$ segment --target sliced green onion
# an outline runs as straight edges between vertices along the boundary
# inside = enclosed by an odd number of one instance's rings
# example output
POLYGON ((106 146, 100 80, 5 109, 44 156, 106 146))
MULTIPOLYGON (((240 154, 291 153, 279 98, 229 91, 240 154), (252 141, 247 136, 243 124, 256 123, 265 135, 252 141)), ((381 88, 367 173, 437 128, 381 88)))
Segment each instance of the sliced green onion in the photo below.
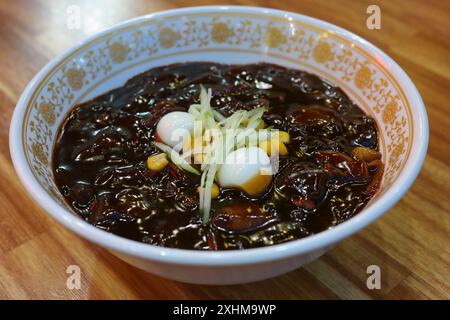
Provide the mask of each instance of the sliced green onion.
POLYGON ((176 166, 189 172, 200 176, 200 172, 193 167, 183 158, 179 155, 179 153, 170 147, 162 143, 158 142, 153 142, 154 145, 167 154, 167 155, 170 159, 176 166))
MULTIPOLYGON (((270 139, 271 134, 269 129, 255 130, 261 124, 263 115, 268 109, 261 107, 249 111, 243 110, 237 110, 231 116, 226 117, 217 111, 212 109, 210 104, 212 96, 211 89, 206 90, 201 84, 200 89, 199 103, 191 105, 188 112, 194 116, 195 122, 193 136, 194 141, 198 141, 202 139, 207 130, 211 130, 211 140, 204 146, 202 146, 200 151, 204 154, 204 160, 201 165, 201 175, 199 193, 199 211, 204 224, 208 223, 210 217, 212 188, 217 172, 220 168, 220 164, 224 162, 228 154, 235 150, 244 146, 257 146, 260 142, 270 139), (247 121, 245 126, 242 125, 244 121, 247 121)), ((166 145, 161 143, 155 142, 154 144, 163 151, 167 153, 171 160, 179 167, 189 172, 196 174, 200 174, 197 170, 187 163, 185 159, 193 156, 199 150, 189 150, 184 152, 180 155, 177 151, 166 145)))

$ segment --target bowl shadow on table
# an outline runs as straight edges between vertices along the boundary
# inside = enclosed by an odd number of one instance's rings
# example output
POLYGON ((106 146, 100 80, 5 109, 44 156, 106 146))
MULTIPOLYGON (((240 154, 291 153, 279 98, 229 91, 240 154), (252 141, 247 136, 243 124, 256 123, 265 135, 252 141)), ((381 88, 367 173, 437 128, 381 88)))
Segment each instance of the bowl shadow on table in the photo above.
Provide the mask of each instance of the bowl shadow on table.
MULTIPOLYGON (((151 274, 136 268, 120 260, 105 250, 100 251, 98 258, 106 262, 126 288, 127 294, 119 298, 144 299, 373 299, 390 297, 390 294, 403 279, 409 275, 407 269, 388 254, 384 248, 389 246, 388 240, 384 238, 382 229, 383 219, 373 224, 368 228, 345 240, 318 259, 300 268, 286 274, 274 278, 248 284, 225 286, 211 286, 188 284, 165 279, 151 274), (368 279, 374 272, 368 272, 368 266, 378 266, 380 270, 380 288, 369 289, 368 284, 368 279)), ((369 282, 376 285, 376 280, 372 277, 369 282)), ((394 297, 401 298, 401 294, 394 297)))

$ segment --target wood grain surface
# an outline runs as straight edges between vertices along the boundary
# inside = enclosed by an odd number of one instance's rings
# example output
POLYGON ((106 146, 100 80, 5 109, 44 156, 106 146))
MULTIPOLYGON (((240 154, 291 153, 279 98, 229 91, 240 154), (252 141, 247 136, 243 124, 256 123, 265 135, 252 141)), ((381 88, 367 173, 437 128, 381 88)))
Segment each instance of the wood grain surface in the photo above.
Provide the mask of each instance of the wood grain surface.
POLYGON ((224 4, 219 1, 153 0, 107 0, 97 1, 55 0, 49 1, 16 0, 0 2, 0 264, 0 299, 112 299, 116 298, 129 299, 306 299, 347 298, 368 299, 421 299, 450 298, 450 150, 450 0, 402 0, 370 1, 360 0, 292 0, 274 1, 270 0, 228 1, 229 4, 266 6, 305 14, 329 21, 356 33, 372 42, 390 55, 405 69, 419 89, 427 107, 430 123, 430 144, 427 159, 419 177, 404 198, 387 214, 364 230, 342 242, 323 257, 297 270, 270 280, 239 286, 201 286, 184 284, 166 280, 139 270, 121 261, 106 251, 75 236, 48 217, 29 197, 16 177, 9 155, 8 134, 10 119, 15 105, 22 91, 38 70, 58 53, 87 36, 125 19, 161 10, 193 5, 224 4), (381 267, 382 285, 381 290, 369 290, 366 286, 366 267, 375 264, 381 267), (382 30, 367 30, 366 25, 368 4, 378 4, 381 9, 382 30), (82 273, 81 290, 69 290, 66 286, 66 268, 73 264, 79 265, 82 273), (71 5, 78 5, 81 11, 82 24, 80 31, 67 29, 67 8, 71 5))

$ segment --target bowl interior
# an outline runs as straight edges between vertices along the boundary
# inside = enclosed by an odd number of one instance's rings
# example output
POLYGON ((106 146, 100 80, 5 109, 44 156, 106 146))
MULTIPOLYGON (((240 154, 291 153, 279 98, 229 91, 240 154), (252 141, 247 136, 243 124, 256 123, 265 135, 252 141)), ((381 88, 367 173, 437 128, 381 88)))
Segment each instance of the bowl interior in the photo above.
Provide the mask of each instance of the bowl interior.
POLYGON ((367 48, 363 41, 319 21, 294 15, 252 10, 209 8, 208 10, 176 11, 136 19, 104 32, 65 54, 44 69, 32 85, 32 92, 25 100, 25 109, 21 124, 22 132, 21 141, 24 154, 34 178, 55 201, 70 210, 54 183, 51 166, 52 151, 58 126, 73 106, 108 90, 124 84, 127 79, 149 68, 176 62, 193 61, 211 61, 225 63, 246 63, 264 61, 308 71, 327 79, 340 87, 367 113, 376 119, 380 133, 380 147, 386 167, 381 189, 370 205, 377 201, 391 186, 404 169, 410 154, 415 133, 410 101, 384 58, 367 48))

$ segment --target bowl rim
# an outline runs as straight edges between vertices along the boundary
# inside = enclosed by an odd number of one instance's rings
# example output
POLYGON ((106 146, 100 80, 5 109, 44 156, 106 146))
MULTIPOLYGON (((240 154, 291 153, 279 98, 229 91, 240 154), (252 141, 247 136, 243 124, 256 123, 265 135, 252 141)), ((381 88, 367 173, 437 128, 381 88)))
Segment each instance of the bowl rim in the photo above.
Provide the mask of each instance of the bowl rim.
POLYGON ((260 263, 298 256, 313 251, 328 247, 360 230, 389 210, 407 191, 419 173, 426 156, 429 138, 428 118, 423 101, 417 89, 409 77, 397 63, 379 48, 355 34, 333 24, 311 17, 287 11, 262 7, 244 6, 193 6, 157 12, 127 20, 92 35, 59 54, 43 67, 30 82, 23 92, 14 110, 9 131, 9 141, 11 157, 18 176, 27 191, 45 212, 67 228, 83 238, 113 251, 129 256, 166 263, 196 266, 227 266, 260 263), (328 29, 343 37, 348 38, 362 46, 372 54, 377 54, 389 67, 400 83, 411 102, 415 132, 411 152, 402 171, 395 181, 378 200, 362 210, 358 215, 334 227, 311 236, 271 246, 241 250, 219 251, 213 252, 161 247, 130 240, 107 232, 90 225, 52 199, 34 178, 26 160, 22 146, 21 139, 22 120, 27 102, 40 80, 60 61, 66 56, 99 37, 120 28, 151 19, 161 18, 175 14, 202 12, 216 12, 219 10, 243 13, 251 13, 297 19, 328 29))

